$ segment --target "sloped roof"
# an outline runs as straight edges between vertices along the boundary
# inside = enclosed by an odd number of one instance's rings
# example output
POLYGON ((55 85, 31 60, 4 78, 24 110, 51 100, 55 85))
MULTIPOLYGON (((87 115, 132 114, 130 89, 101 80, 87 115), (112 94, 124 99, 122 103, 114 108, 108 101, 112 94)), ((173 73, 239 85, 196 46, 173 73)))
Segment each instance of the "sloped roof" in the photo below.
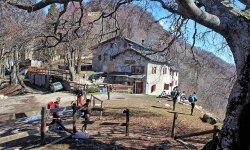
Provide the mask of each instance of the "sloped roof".
POLYGON ((166 53, 162 52, 158 52, 148 48, 143 45, 133 41, 133 40, 120 36, 116 36, 116 37, 111 38, 96 45, 91 48, 94 49, 102 45, 110 42, 116 39, 123 39, 130 43, 137 45, 137 47, 139 47, 139 49, 137 48, 134 48, 133 45, 121 52, 114 55, 113 56, 114 58, 120 55, 126 53, 124 52, 130 51, 135 53, 143 57, 147 60, 154 63, 160 64, 167 65, 174 71, 178 71, 178 70, 174 65, 173 63, 169 61, 166 53))
POLYGON ((128 38, 120 36, 116 36, 114 37, 99 43, 91 47, 91 49, 94 49, 100 46, 110 42, 116 39, 123 39, 130 43, 136 44, 137 45, 144 49, 149 49, 147 48, 141 44, 138 43, 128 38))

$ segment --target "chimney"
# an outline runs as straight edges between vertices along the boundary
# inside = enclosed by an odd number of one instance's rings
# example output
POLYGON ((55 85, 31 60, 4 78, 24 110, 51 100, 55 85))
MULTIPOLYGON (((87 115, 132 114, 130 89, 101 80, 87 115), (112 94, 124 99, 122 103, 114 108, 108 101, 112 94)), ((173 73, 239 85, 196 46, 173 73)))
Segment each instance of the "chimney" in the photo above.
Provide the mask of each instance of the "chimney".
POLYGON ((142 40, 141 43, 141 45, 144 45, 144 40, 142 40))

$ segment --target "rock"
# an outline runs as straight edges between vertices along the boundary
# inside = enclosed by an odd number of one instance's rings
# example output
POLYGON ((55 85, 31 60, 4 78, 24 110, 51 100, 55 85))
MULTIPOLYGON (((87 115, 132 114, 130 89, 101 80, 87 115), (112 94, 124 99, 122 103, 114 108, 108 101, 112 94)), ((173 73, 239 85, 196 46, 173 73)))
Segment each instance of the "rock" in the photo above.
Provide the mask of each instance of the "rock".
POLYGON ((161 101, 157 101, 160 103, 161 103, 161 101))
POLYGON ((199 110, 202 110, 202 106, 195 105, 195 108, 199 110))
POLYGON ((209 113, 205 113, 203 116, 202 120, 205 122, 206 122, 213 125, 217 123, 218 121, 213 115, 209 113))
POLYGON ((0 95, 0 99, 4 99, 5 96, 4 95, 0 95))
POLYGON ((89 134, 85 132, 77 132, 71 136, 73 137, 71 138, 76 139, 88 139, 89 138, 89 134))
POLYGON ((166 103, 165 106, 166 107, 170 107, 170 105, 166 103))

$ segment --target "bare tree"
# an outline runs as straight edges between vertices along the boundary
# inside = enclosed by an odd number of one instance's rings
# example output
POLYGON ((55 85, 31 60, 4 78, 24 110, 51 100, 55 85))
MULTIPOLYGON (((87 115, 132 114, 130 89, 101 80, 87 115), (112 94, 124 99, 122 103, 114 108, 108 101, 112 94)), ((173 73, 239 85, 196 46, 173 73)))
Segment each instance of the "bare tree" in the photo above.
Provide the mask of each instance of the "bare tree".
MULTIPOLYGON (((37 12, 31 15, 22 10, 11 7, 1 2, 0 1, 1 21, 1 28, 0 32, 2 33, 0 37, 1 41, 1 63, 3 66, 2 70, 5 70, 5 65, 7 61, 9 62, 10 80, 10 84, 20 84, 24 87, 22 80, 19 75, 19 64, 21 60, 21 55, 24 54, 28 47, 28 45, 33 39, 34 29, 37 24, 37 20, 32 17, 37 16, 37 12)), ((2 71, 2 75, 4 75, 4 71, 2 71)))
MULTIPOLYGON (((249 66, 250 58, 249 49, 250 45, 249 36, 249 10, 250 2, 246 0, 236 1, 242 3, 246 6, 246 10, 241 10, 234 5, 231 1, 225 0, 212 0, 208 1, 204 0, 178 0, 174 1, 170 0, 147 0, 150 2, 156 2, 169 12, 175 14, 177 14, 185 18, 191 19, 200 24, 216 32, 225 38, 233 54, 236 66, 237 78, 230 95, 228 102, 226 117, 224 121, 223 127, 220 133, 217 149, 249 149, 249 143, 248 139, 250 138, 249 120, 250 112, 249 113, 250 103, 249 101, 250 97, 250 77, 250 64, 249 66)), ((60 3, 65 5, 70 1, 83 2, 80 0, 43 0, 31 5, 30 4, 12 0, 4 0, 4 1, 21 9, 27 10, 29 12, 35 11, 43 8, 53 3, 60 3)), ((133 0, 119 0, 114 10, 115 11, 123 4, 133 0)))

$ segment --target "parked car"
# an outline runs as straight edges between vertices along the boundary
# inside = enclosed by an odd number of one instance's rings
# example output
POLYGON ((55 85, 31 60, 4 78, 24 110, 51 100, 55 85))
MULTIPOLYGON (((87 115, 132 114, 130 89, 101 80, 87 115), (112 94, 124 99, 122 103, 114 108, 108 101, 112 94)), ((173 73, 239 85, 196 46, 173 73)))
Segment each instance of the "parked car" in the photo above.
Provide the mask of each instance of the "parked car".
POLYGON ((58 91, 63 90, 63 84, 62 86, 61 82, 53 82, 55 83, 51 83, 50 88, 51 92, 55 92, 58 91))
POLYGON ((107 77, 107 73, 106 73, 101 72, 97 73, 90 75, 89 80, 94 81, 92 80, 97 80, 102 77, 107 77))

